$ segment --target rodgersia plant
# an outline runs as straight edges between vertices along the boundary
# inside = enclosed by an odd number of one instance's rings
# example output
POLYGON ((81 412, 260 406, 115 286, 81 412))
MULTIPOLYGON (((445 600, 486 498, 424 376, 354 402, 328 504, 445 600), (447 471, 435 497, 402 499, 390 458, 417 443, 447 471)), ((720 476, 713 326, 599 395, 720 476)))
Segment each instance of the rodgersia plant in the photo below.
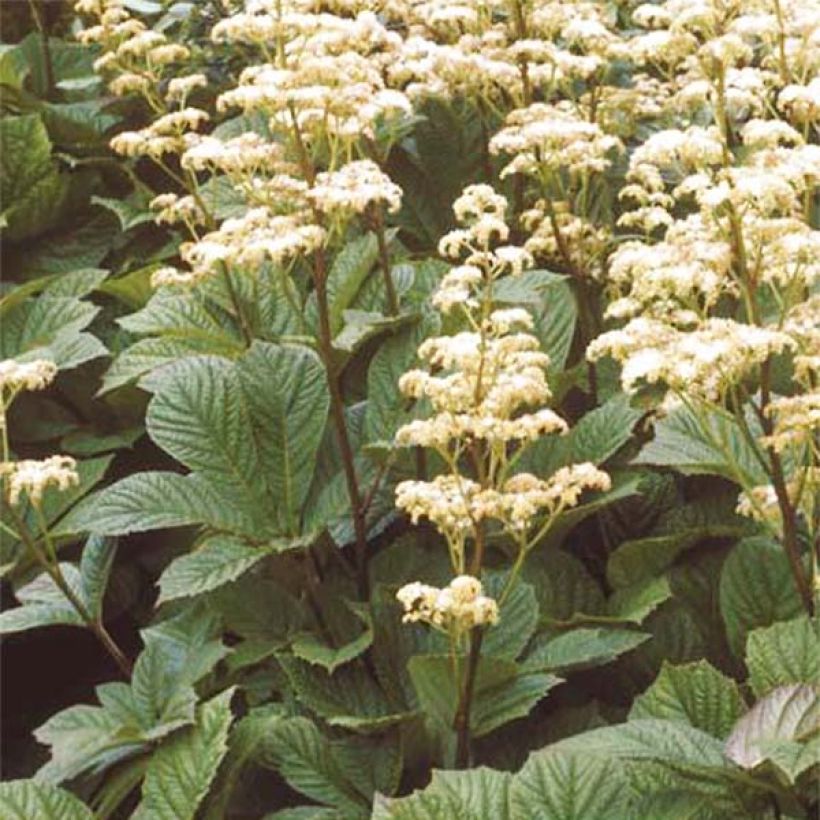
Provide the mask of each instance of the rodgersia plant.
POLYGON ((53 228, 78 191, 122 229, 102 256, 95 236, 80 232, 81 263, 50 257, 32 246, 0 300, 3 543, 0 572, 15 596, 0 614, 2 634, 59 624, 90 629, 123 675, 33 731, 49 757, 34 779, 0 784, 0 816, 139 817, 499 818, 796 818, 816 815, 818 677, 815 608, 820 517, 818 243, 820 8, 815 0, 461 0, 451 3, 402 0, 78 0, 71 45, 40 32, 0 51, 0 76, 13 101, 0 127, 5 155, 35 158, 1 170, 2 226, 13 240, 53 228), (80 136, 97 113, 112 155, 85 150, 80 136), (72 426, 65 423, 67 403, 81 407, 72 426), (107 424, 91 423, 90 395, 107 424))
POLYGON ((454 728, 458 731, 457 765, 467 764, 471 699, 480 653, 482 629, 498 621, 497 603, 483 595, 480 579, 488 537, 498 528, 515 544, 515 559, 500 598, 502 604, 516 580, 525 558, 564 510, 577 504, 584 489, 609 490, 610 477, 590 463, 571 465, 543 478, 516 469, 516 464, 531 442, 568 431, 566 421, 545 405, 551 397, 546 375, 549 359, 532 333, 533 317, 523 308, 498 308, 494 301, 494 289, 503 278, 520 276, 533 260, 525 249, 505 244, 510 234, 506 220, 507 200, 487 185, 469 186, 453 206, 459 227, 441 239, 441 254, 460 263, 445 275, 431 301, 443 314, 456 314, 463 331, 425 340, 417 352, 431 370, 411 370, 400 377, 399 388, 410 398, 429 401, 434 415, 405 424, 396 434, 397 443, 433 449, 447 469, 430 481, 405 481, 396 486, 396 502, 415 522, 426 517, 445 538, 455 579, 442 591, 414 582, 398 591, 408 621, 424 621, 448 633, 453 655, 464 654, 464 639, 470 636, 469 662, 459 676, 460 701, 454 728))

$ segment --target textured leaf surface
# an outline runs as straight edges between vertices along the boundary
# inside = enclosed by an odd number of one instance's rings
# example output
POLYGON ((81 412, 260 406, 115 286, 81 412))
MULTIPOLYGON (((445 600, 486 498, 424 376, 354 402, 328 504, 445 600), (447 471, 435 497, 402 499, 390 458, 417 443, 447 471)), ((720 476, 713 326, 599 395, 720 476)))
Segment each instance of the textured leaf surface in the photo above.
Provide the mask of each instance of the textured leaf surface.
POLYGON ((630 791, 622 769, 615 761, 593 757, 583 753, 569 753, 549 748, 531 755, 522 769, 513 777, 510 792, 512 817, 536 820, 622 820, 629 815, 627 799, 630 791))
POLYGON ((742 655, 748 633, 752 630, 794 618, 801 613, 802 606, 794 585, 788 560, 782 547, 767 537, 745 538, 735 546, 727 558, 722 568, 720 582, 720 608, 731 648, 738 655, 742 655))
MULTIPOLYGON (((61 625, 84 626, 83 620, 47 573, 43 572, 32 581, 18 590, 16 594, 22 606, 8 609, 0 614, 0 634, 8 634, 51 625, 61 625)), ((62 563, 61 570, 66 581, 76 594, 82 599, 82 592, 79 573, 74 565, 62 563)))
POLYGON ((229 704, 235 690, 231 689, 213 698, 200 707, 195 725, 179 733, 161 746, 152 756, 147 768, 142 790, 142 801, 134 816, 143 820, 192 820, 214 777, 218 767, 227 750, 227 737, 233 717, 229 704))
POLYGON ((373 820, 443 820, 448 817, 460 820, 511 820, 514 816, 510 810, 509 794, 511 778, 510 774, 482 767, 464 771, 446 771, 434 770, 431 783, 427 788, 403 798, 378 800, 374 805, 373 820))
POLYGON ((260 464, 273 497, 277 502, 277 512, 284 530, 291 533, 297 533, 301 508, 305 500, 315 468, 317 453, 325 426, 329 404, 329 397, 324 370, 316 354, 307 348, 256 342, 239 362, 239 377, 246 398, 258 445, 260 464))
POLYGON ((820 647, 818 623, 804 616, 791 621, 776 623, 769 627, 755 630, 749 634, 746 651, 746 662, 749 672, 749 683, 759 698, 777 686, 792 683, 803 683, 820 684, 820 647))
MULTIPOLYGON (((726 755, 744 769, 752 769, 767 760, 769 749, 774 746, 776 756, 785 759, 783 743, 804 741, 820 733, 820 692, 817 687, 804 684, 777 687, 755 704, 753 708, 738 721, 726 743, 726 755)), ((801 772, 799 749, 786 772, 793 777, 801 772)))
POLYGON ((49 784, 30 780, 17 780, 0 783, 0 815, 6 820, 93 820, 94 816, 90 809, 72 794, 49 784))
POLYGON ((303 794, 318 802, 337 809, 347 817, 355 818, 368 817, 367 802, 352 786, 345 777, 334 756, 328 738, 322 735, 316 725, 306 718, 296 717, 281 720, 274 725, 264 742, 263 762, 276 768, 292 787, 303 794))
POLYGON ((655 438, 645 446, 633 463, 640 464, 672 467, 685 474, 692 475, 719 475, 743 486, 755 486, 766 482, 766 476, 758 459, 734 418, 727 414, 704 410, 696 414, 686 407, 680 407, 655 424, 655 438))
POLYGON ((238 538, 224 535, 216 535, 207 539, 193 552, 175 559, 165 570, 159 580, 160 592, 158 603, 170 600, 203 594, 235 580, 273 551, 273 547, 253 546, 238 538))
POLYGON ((632 650, 650 638, 647 633, 631 630, 612 628, 585 628, 581 627, 557 636, 538 636, 524 661, 528 669, 553 672, 562 674, 608 663, 623 654, 632 650))
POLYGON ((630 714, 630 719, 655 718, 684 722, 715 737, 725 738, 746 708, 736 683, 721 673, 705 661, 698 662, 680 666, 664 665, 659 675, 649 689, 634 701, 630 714))
POLYGON ((253 534, 256 530, 254 523, 241 509, 231 505, 215 484, 201 476, 156 471, 139 473, 127 477, 87 499, 59 523, 58 534, 77 533, 87 529, 102 535, 120 535, 162 528, 202 524, 235 532, 253 534))

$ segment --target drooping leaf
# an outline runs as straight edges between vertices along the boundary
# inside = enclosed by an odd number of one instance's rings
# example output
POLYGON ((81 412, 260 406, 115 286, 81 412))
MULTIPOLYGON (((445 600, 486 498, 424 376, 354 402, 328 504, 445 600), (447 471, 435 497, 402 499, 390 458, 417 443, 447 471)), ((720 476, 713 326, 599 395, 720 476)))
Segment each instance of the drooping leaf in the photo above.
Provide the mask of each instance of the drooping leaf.
POLYGON ((630 712, 630 719, 656 718, 684 722, 715 737, 725 738, 746 708, 736 683, 721 673, 705 661, 698 662, 679 666, 664 664, 659 675, 649 689, 636 699, 630 712))
POLYGON ((782 547, 771 539, 764 537, 752 537, 741 540, 732 550, 723 565, 720 581, 720 608, 730 646, 737 655, 741 656, 749 631, 793 618, 800 614, 802 606, 794 585, 788 560, 782 547))
POLYGON ((229 705, 235 690, 229 689, 203 704, 200 708, 194 725, 180 732, 156 750, 148 765, 142 789, 142 801, 133 816, 145 820, 192 820, 212 781, 227 750, 227 737, 233 717, 229 705))
POLYGON ((116 540, 92 535, 88 539, 83 550, 80 565, 80 570, 83 599, 92 617, 102 619, 102 606, 109 575, 114 561, 116 550, 116 540))
POLYGON ((0 783, 0 815, 6 820, 93 820, 94 816, 90 809, 71 793, 52 785, 34 780, 15 780, 0 783))
POLYGON ((749 683, 759 698, 775 687, 792 683, 820 684, 820 642, 817 622, 803 616, 794 620, 776 623, 771 626, 754 630, 748 636, 746 647, 746 662, 749 672, 749 683))
MULTIPOLYGON (((66 597, 49 574, 44 572, 26 585, 16 591, 22 606, 7 609, 0 614, 0 634, 9 634, 52 625, 85 626, 83 619, 66 597)), ((78 570, 70 564, 64 563, 59 566, 70 588, 82 599, 81 583, 78 570)))
POLYGON ((793 684, 774 688, 737 722, 726 742, 726 755, 744 769, 754 769, 769 758, 782 768, 793 782, 804 770, 818 763, 817 758, 812 760, 810 754, 802 754, 804 743, 820 733, 820 691, 817 687, 806 684, 793 684))

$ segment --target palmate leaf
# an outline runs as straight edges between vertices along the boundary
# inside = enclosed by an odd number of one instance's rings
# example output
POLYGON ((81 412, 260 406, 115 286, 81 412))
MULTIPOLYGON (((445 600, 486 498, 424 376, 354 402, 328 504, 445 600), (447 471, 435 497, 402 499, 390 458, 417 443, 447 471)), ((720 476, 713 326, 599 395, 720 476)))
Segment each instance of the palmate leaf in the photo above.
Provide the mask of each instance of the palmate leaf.
POLYGON ((818 687, 805 684, 795 684, 777 687, 755 704, 753 708, 738 721, 726 742, 726 755, 744 769, 754 769, 770 759, 784 771, 793 783, 803 771, 820 762, 816 757, 817 745, 806 747, 805 742, 817 737, 820 732, 820 691, 818 687))
POLYGON ((804 616, 790 621, 776 623, 771 626, 754 630, 748 636, 746 648, 746 662, 749 672, 749 682, 755 694, 760 698, 772 689, 781 685, 792 683, 820 684, 820 647, 818 622, 804 616))
POLYGON ((705 661, 699 661, 691 664, 676 666, 664 663, 659 675, 649 689, 635 700, 629 715, 630 719, 655 718, 684 722, 715 737, 725 738, 745 709, 745 704, 736 683, 721 673, 705 661))
POLYGON ((751 537, 741 540, 731 551, 722 568, 720 580, 720 609, 730 646, 738 656, 742 655, 748 633, 752 630, 796 617, 801 613, 802 605, 794 584, 788 559, 781 545, 766 537, 751 537))
POLYGON ((479 767, 466 771, 448 771, 434 770, 430 786, 400 799, 376 799, 371 820, 442 820, 446 818, 457 818, 461 820, 513 820, 517 815, 512 814, 510 808, 510 790, 512 778, 510 774, 483 767, 479 767))
POLYGON ((229 689, 203 704, 199 709, 194 725, 178 733, 155 751, 148 764, 142 790, 142 800, 133 816, 142 820, 192 820, 211 783, 216 775, 218 767, 227 750, 227 737, 233 719, 230 703, 235 690, 229 689))
POLYGON ((93 820, 94 816, 90 809, 71 793, 49 784, 31 780, 14 780, 0 783, 0 815, 6 820, 93 820))

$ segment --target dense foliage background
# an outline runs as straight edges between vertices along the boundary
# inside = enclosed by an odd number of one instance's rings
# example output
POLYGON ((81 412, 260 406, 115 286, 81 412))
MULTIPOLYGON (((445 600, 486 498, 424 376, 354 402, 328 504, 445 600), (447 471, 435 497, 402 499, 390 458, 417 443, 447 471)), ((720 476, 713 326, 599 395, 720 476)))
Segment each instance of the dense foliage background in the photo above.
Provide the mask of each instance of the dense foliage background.
POLYGON ((30 1, 2 4, 0 403, 2 460, 3 818, 573 818, 591 820, 817 817, 820 762, 820 651, 815 614, 820 543, 820 147, 820 6, 813 0, 668 0, 656 3, 555 0, 192 2, 165 0, 30 1))

